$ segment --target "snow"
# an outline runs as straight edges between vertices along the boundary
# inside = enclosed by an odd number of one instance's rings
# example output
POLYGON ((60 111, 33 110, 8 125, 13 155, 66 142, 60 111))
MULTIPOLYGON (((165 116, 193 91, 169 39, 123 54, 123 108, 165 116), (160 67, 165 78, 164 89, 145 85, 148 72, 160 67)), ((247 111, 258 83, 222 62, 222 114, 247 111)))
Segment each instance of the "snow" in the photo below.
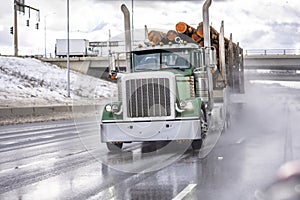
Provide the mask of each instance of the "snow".
POLYGON ((0 56, 0 107, 11 107, 24 106, 37 105, 70 104, 75 102, 86 102, 95 101, 116 96, 117 88, 115 84, 86 75, 77 72, 71 71, 70 76, 70 88, 71 98, 67 98, 67 69, 61 68, 55 65, 43 62, 36 59, 30 58, 8 57, 0 56))

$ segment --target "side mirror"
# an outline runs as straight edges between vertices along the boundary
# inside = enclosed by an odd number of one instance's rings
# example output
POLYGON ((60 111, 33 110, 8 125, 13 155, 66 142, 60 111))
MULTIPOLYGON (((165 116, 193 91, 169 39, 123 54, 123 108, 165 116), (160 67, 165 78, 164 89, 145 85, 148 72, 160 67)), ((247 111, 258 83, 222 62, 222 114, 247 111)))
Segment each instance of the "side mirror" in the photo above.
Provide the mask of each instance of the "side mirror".
POLYGON ((116 80, 117 78, 117 74, 118 76, 117 72, 119 71, 115 70, 111 70, 110 74, 109 72, 109 77, 108 78, 112 80, 116 80))

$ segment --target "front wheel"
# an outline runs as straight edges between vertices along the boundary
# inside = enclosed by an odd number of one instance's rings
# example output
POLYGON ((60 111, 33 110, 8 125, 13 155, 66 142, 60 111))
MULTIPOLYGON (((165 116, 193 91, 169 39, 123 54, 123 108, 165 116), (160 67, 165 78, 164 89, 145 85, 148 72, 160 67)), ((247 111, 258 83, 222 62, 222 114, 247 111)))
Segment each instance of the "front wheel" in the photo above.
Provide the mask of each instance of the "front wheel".
POLYGON ((199 150, 201 148, 203 141, 202 139, 196 139, 198 140, 193 140, 191 145, 193 150, 199 150))
POLYGON ((114 151, 120 151, 122 149, 123 143, 106 143, 108 150, 113 152, 114 151))
POLYGON ((202 102, 201 108, 200 125, 201 135, 201 139, 199 139, 193 140, 191 145, 193 150, 199 150, 202 146, 204 138, 205 139, 208 128, 207 119, 207 115, 205 107, 205 106, 202 102))

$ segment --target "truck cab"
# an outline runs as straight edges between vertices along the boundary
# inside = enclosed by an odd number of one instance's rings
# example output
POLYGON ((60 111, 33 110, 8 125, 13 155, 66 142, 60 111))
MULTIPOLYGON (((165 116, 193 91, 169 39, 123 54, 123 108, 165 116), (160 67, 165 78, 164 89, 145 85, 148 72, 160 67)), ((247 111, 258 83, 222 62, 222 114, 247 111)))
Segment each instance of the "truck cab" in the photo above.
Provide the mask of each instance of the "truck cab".
POLYGON ((109 150, 121 150, 123 143, 153 141, 171 141, 178 140, 191 141, 192 148, 196 150, 200 149, 207 130, 207 112, 209 101, 208 79, 207 73, 209 73, 204 63, 205 55, 205 49, 196 44, 192 43, 181 42, 177 44, 140 45, 130 53, 130 73, 123 74, 117 81, 118 87, 118 101, 105 105, 102 115, 101 125, 101 142, 106 143, 109 150))

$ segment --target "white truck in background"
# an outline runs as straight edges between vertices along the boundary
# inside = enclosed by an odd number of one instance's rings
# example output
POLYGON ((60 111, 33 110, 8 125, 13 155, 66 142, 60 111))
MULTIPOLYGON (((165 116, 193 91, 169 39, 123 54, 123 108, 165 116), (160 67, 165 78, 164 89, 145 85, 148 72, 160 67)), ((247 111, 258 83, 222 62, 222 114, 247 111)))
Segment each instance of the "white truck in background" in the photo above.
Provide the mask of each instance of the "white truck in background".
MULTIPOLYGON (((91 48, 89 45, 89 41, 85 39, 70 39, 69 42, 70 47, 69 50, 69 56, 75 57, 92 56, 96 56, 98 55, 98 51, 95 51, 92 46, 91 48)), ((67 39, 56 39, 55 52, 56 57, 66 57, 67 55, 67 39)))

